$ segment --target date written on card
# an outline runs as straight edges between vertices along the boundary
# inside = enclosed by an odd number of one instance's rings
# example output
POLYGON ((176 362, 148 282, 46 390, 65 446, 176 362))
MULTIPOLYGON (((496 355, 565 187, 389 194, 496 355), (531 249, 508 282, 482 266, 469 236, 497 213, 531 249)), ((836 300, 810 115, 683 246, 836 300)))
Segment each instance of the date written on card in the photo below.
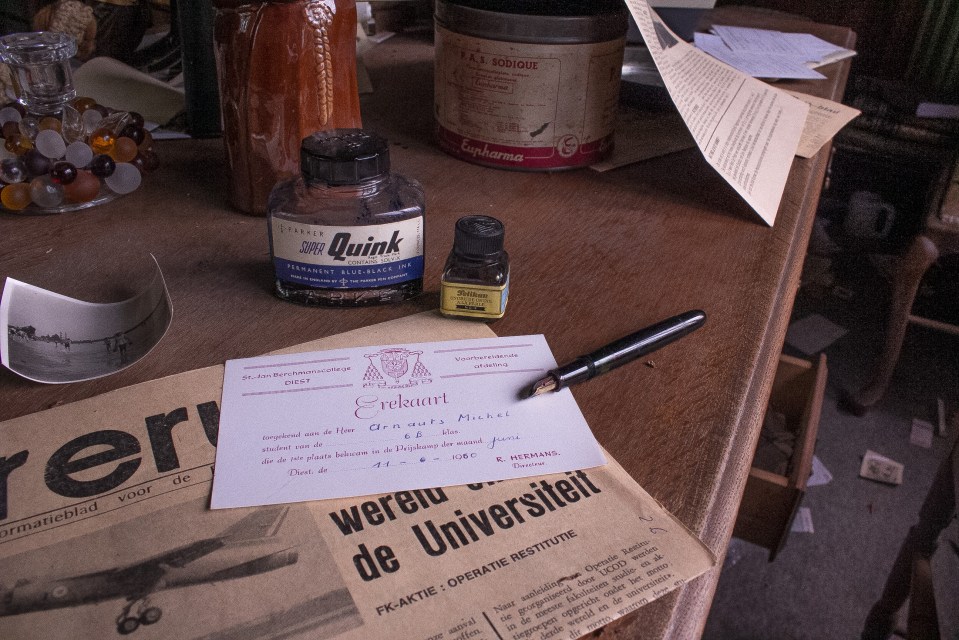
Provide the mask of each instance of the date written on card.
POLYGON ((367 347, 236 360, 226 362, 212 502, 215 509, 344 497, 542 475, 605 465, 602 452, 568 389, 533 400, 520 400, 519 390, 557 365, 542 335, 367 347))

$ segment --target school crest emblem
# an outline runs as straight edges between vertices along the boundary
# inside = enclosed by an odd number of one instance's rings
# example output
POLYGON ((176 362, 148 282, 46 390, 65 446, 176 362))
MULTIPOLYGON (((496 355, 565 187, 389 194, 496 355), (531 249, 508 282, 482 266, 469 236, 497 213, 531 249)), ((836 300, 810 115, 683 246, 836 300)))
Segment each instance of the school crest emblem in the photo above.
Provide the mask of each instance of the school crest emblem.
POLYGON ((422 351, 414 351, 403 348, 387 348, 372 354, 363 355, 369 360, 369 364, 364 375, 364 387, 391 388, 405 388, 432 383, 432 375, 420 358, 422 351))

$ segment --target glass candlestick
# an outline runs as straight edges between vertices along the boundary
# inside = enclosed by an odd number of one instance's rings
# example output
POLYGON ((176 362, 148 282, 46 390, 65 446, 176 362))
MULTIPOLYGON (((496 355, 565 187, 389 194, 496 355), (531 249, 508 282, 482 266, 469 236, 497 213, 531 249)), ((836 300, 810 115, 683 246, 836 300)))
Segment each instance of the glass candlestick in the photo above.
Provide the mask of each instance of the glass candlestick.
POLYGON ((12 68, 19 95, 19 101, 28 112, 38 115, 51 115, 59 113, 65 104, 77 96, 73 84, 70 60, 77 51, 76 40, 70 35, 54 32, 13 33, 0 38, 0 60, 12 68))
POLYGON ((135 191, 141 184, 142 176, 156 168, 158 163, 151 134, 145 129, 143 117, 136 113, 112 109, 88 97, 76 97, 70 62, 77 49, 73 36, 52 32, 32 32, 0 36, 0 60, 12 68, 18 100, 0 107, 0 210, 18 214, 41 213, 64 213, 89 208, 135 191))

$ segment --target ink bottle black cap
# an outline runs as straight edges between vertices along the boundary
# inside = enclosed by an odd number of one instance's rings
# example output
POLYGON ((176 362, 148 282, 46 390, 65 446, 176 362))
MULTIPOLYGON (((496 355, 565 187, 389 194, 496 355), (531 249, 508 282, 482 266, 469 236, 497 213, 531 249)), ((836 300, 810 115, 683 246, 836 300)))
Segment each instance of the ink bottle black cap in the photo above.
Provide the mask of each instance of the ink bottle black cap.
POLYGON ((271 255, 275 271, 274 292, 282 299, 309 305, 338 306, 361 306, 402 301, 422 292, 425 237, 425 197, 420 183, 390 171, 389 147, 386 140, 372 132, 360 129, 336 129, 316 133, 303 140, 301 146, 301 172, 298 177, 278 184, 271 193, 267 209, 271 255))
POLYGON ((342 185, 354 185, 383 176, 390 172, 390 160, 388 144, 386 140, 373 132, 356 129, 340 129, 327 132, 316 133, 302 141, 300 154, 302 177, 309 184, 320 182, 331 186, 342 185))
POLYGON ((454 244, 447 261, 441 279, 441 314, 492 320, 500 318, 505 314, 509 291, 509 255, 504 249, 505 228, 500 220, 480 214, 461 217, 456 223, 454 231, 454 244))

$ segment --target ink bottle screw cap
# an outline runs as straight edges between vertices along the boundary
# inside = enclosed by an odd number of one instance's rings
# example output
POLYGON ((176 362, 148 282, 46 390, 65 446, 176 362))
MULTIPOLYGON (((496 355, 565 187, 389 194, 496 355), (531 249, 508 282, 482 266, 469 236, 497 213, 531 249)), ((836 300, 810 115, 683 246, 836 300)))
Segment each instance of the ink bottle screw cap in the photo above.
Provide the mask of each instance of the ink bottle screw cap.
POLYGON ((385 175, 390 172, 390 159, 387 141, 374 133, 358 129, 316 133, 302 141, 300 154, 302 175, 308 183, 324 182, 329 186, 353 185, 385 175))
POLYGON ((422 292, 425 237, 425 197, 421 186, 415 181, 390 171, 389 147, 386 140, 370 131, 358 129, 336 129, 314 134, 301 141, 301 175, 277 185, 271 193, 267 209, 268 228, 275 275, 275 294, 282 299, 309 305, 338 306, 361 306, 402 301, 422 292))
POLYGON ((454 244, 445 266, 441 279, 441 313, 448 316, 457 316, 493 320, 504 317, 509 292, 509 257, 504 248, 505 228, 501 221, 490 216, 480 215, 471 215, 458 219, 454 231, 454 244))

